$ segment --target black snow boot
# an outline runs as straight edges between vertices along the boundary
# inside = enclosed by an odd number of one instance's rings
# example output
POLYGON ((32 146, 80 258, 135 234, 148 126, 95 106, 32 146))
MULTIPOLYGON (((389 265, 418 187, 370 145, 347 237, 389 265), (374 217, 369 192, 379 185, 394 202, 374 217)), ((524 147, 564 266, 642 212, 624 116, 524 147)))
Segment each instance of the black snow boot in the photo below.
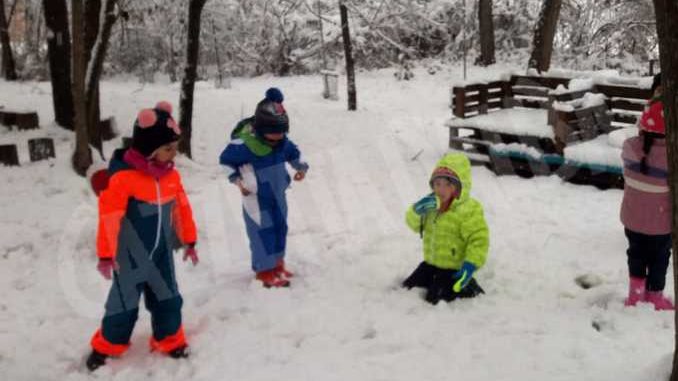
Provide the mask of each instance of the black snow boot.
POLYGON ((86 361, 86 365, 89 371, 94 371, 98 368, 105 364, 108 357, 107 355, 101 353, 96 351, 97 350, 92 350, 86 361))
POLYGON ((170 357, 175 359, 188 358, 189 356, 188 346, 184 345, 169 352, 168 354, 170 357))

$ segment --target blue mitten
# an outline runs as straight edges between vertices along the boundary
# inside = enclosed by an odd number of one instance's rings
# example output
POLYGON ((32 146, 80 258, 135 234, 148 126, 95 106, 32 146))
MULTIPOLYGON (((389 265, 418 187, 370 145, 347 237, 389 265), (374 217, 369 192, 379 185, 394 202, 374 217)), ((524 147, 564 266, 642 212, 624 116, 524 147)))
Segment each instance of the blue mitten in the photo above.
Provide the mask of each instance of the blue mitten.
POLYGON ((476 266, 469 262, 463 262, 461 269, 454 274, 454 279, 457 279, 453 286, 453 291, 458 294, 462 289, 466 287, 472 278, 473 275, 476 270, 476 266))
POLYGON ((432 193, 422 198, 413 205, 415 213, 421 216, 425 215, 430 211, 437 209, 437 202, 435 194, 432 193))

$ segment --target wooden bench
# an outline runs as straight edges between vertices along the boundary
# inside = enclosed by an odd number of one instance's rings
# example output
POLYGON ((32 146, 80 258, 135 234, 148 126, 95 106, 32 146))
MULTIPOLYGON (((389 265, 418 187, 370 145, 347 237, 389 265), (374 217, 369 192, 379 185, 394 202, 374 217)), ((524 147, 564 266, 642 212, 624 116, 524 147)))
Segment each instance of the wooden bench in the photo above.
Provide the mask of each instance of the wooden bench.
MULTIPOLYGON (((492 157, 488 147, 497 144, 521 144, 538 149, 547 154, 556 153, 557 147, 553 138, 553 132, 546 122, 551 119, 549 106, 555 99, 551 92, 560 85, 568 85, 569 78, 522 76, 513 75, 506 81, 497 81, 452 88, 452 102, 453 114, 458 118, 447 123, 450 130, 449 145, 451 149, 465 152, 475 164, 484 164, 494 169, 508 167, 496 161, 503 161, 504 157, 492 157), (519 125, 524 125, 536 119, 542 121, 541 125, 535 126, 528 131, 505 129, 494 130, 481 127, 482 123, 504 123, 506 118, 519 125), (510 108, 515 110, 507 113, 510 108)), ((529 171, 519 171, 524 173, 529 176, 529 171)))
POLYGON ((4 125, 8 127, 16 126, 20 130, 26 130, 35 129, 39 128, 39 120, 37 112, 23 111, 14 111, 3 108, 0 108, 0 124, 4 125))
MULTIPOLYGON (((30 161, 33 162, 55 158, 55 146, 52 138, 36 138, 27 140, 30 161)), ((13 166, 19 166, 20 164, 18 149, 16 144, 2 144, 0 147, 0 165, 13 166)))
POLYGON ((616 129, 635 126, 637 119, 641 114, 648 100, 651 96, 651 90, 625 86, 605 85, 596 85, 586 93, 599 95, 604 98, 600 104, 584 107, 577 105, 576 101, 583 99, 586 95, 573 99, 572 111, 558 109, 558 101, 554 106, 552 125, 558 144, 564 146, 573 142, 590 140, 601 134, 608 133, 616 129))
POLYGON ((609 168, 604 165, 582 165, 568 160, 564 152, 567 146, 589 141, 620 128, 634 126, 651 94, 649 89, 617 85, 596 85, 570 90, 564 89, 570 82, 569 78, 513 76, 509 80, 477 84, 453 88, 452 99, 453 114, 457 117, 446 124, 450 128, 449 148, 467 153, 474 164, 483 164, 498 174, 516 174, 526 177, 556 173, 567 181, 592 184, 602 188, 624 186, 620 168, 609 168), (533 147, 539 154, 522 154, 533 147), (516 118, 520 113, 527 115, 525 119, 516 118), (512 128, 513 121, 519 123, 519 128, 512 128))
POLYGON ((615 85, 595 85, 590 91, 589 97, 596 95, 604 98, 600 104, 588 107, 576 107, 570 111, 555 110, 555 119, 554 130, 556 137, 557 144, 563 146, 564 161, 556 173, 566 181, 578 184, 591 184, 601 188, 623 188, 624 183, 621 162, 613 166, 605 163, 585 162, 572 157, 573 150, 585 149, 601 151, 608 150, 615 156, 620 156, 619 148, 600 146, 600 142, 592 141, 602 135, 609 134, 616 130, 635 126, 648 100, 651 96, 651 90, 635 87, 615 85), (570 149, 564 149, 569 145, 570 149))

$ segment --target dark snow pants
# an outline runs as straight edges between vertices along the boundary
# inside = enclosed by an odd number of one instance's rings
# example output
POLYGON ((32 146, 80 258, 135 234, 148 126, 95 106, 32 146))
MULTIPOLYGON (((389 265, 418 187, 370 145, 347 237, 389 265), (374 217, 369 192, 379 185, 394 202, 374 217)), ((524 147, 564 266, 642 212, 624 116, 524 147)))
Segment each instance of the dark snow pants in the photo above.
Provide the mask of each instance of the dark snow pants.
POLYGON ((101 332, 104 338, 112 344, 128 344, 138 316, 139 299, 143 293, 145 307, 151 314, 153 337, 157 342, 176 334, 179 330, 182 322, 181 311, 183 300, 179 292, 175 276, 174 263, 171 248, 166 245, 159 245, 158 249, 149 257, 148 251, 141 248, 129 248, 125 254, 119 252, 116 259, 119 265, 119 270, 115 273, 111 288, 105 306, 105 315, 102 321, 101 332))
POLYGON ((453 292, 453 286, 456 280, 453 275, 458 270, 450 269, 441 269, 422 261, 409 277, 403 281, 402 286, 409 289, 416 287, 427 289, 425 300, 432 304, 436 304, 441 300, 449 302, 458 298, 472 298, 484 292, 473 277, 467 286, 458 293, 453 292))
POLYGON ((625 233, 629 243, 629 247, 627 251, 629 274, 633 277, 646 279, 646 289, 649 291, 662 291, 665 286, 665 280, 671 252, 671 248, 672 242, 670 234, 662 235, 648 235, 625 229, 625 233))

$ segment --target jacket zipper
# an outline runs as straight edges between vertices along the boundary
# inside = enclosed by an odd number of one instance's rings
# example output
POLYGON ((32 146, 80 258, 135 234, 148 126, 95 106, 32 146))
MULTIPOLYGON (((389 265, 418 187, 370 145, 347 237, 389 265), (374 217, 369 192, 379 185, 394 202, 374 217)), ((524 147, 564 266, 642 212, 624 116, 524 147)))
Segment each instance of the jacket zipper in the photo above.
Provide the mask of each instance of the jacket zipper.
POLYGON ((155 241, 154 246, 149 255, 149 259, 152 259, 155 252, 159 245, 161 231, 162 219, 161 195, 160 190, 159 180, 156 179, 155 182, 157 199, 158 217, 158 222, 156 232, 156 237, 155 241))
POLYGON ((432 264, 436 263, 435 262, 436 252, 435 242, 436 234, 435 235, 437 219, 439 215, 437 211, 432 223, 432 228, 431 232, 432 236, 431 249, 432 247, 431 260, 432 264))

